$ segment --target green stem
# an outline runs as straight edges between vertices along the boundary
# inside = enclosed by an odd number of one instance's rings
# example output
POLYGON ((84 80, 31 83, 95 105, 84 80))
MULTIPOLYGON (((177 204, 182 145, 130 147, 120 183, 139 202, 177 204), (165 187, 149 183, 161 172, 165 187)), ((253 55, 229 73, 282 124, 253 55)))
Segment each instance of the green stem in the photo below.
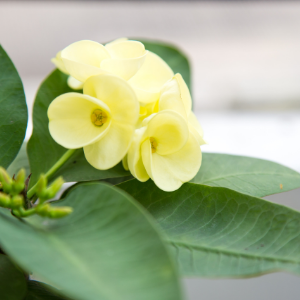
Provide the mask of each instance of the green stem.
POLYGON ((23 217, 27 217, 32 215, 35 214, 36 210, 36 208, 33 208, 26 210, 22 207, 18 209, 14 209, 13 211, 14 215, 20 218, 23 217))
MULTIPOLYGON (((69 149, 69 150, 65 152, 63 156, 49 169, 45 175, 47 179, 50 179, 53 174, 72 156, 75 152, 77 149, 69 149)), ((27 195, 28 199, 32 198, 34 196, 38 182, 28 191, 27 195)))

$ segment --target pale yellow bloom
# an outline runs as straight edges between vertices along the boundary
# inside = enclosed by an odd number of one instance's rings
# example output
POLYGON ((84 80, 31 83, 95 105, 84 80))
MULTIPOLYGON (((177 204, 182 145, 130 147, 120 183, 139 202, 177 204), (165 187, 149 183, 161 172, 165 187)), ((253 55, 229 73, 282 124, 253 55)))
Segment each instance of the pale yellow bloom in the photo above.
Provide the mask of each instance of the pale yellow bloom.
POLYGON ((160 96, 158 104, 158 111, 169 110, 175 111, 181 115, 186 121, 188 123, 189 129, 195 137, 200 145, 206 144, 203 138, 203 131, 196 117, 192 111, 192 102, 190 93, 188 88, 185 82, 180 74, 176 74, 172 79, 165 84, 161 90, 160 96))
POLYGON ((73 43, 61 51, 61 59, 67 72, 76 79, 81 82, 85 82, 89 77, 100 74, 107 73, 113 74, 121 77, 126 80, 129 80, 142 66, 146 58, 147 52, 145 49, 143 44, 137 41, 123 40, 119 40, 105 45, 92 41, 84 40, 73 43))
POLYGON ((120 162, 127 152, 131 143, 134 133, 135 127, 139 114, 139 105, 135 94, 133 90, 126 81, 117 76, 108 74, 101 74, 89 78, 85 83, 83 87, 83 94, 75 93, 67 93, 59 96, 51 103, 48 109, 49 126, 50 134, 56 142, 66 148, 71 149, 83 148, 87 161, 93 166, 98 169, 108 169, 120 162))
POLYGON ((128 152, 127 159, 123 164, 127 165, 133 176, 143 182, 151 178, 159 188, 165 191, 173 191, 179 188, 183 183, 191 180, 197 173, 201 165, 202 156, 200 147, 194 135, 190 132, 186 121, 181 115, 174 111, 170 110, 165 110, 152 115, 143 121, 141 128, 136 130, 133 140, 128 152))

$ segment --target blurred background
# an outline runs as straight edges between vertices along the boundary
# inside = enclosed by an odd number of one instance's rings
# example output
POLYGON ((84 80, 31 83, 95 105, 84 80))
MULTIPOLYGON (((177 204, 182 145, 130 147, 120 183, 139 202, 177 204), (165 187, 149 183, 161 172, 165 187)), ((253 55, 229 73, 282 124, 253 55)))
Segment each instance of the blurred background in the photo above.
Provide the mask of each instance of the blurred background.
MULTIPOLYGON (((203 129, 208 144, 202 150, 209 152, 219 152, 252 156, 275 161, 300 171, 300 2, 277 1, 97 1, 0 1, 0 42, 14 62, 23 80, 30 111, 36 91, 43 78, 54 68, 50 60, 57 52, 73 42, 84 39, 105 42, 121 37, 138 37, 166 41, 175 44, 187 54, 191 62, 194 109, 203 129)), ((222 299, 226 300, 299 299, 300 289, 300 278, 289 274, 277 273, 256 278, 239 280, 185 279, 184 283, 189 300, 203 299, 210 300, 222 299)), ((271 196, 267 200, 278 202, 300 210, 300 189, 279 195, 271 196)), ((32 128, 31 124, 26 138, 29 138, 32 128)))

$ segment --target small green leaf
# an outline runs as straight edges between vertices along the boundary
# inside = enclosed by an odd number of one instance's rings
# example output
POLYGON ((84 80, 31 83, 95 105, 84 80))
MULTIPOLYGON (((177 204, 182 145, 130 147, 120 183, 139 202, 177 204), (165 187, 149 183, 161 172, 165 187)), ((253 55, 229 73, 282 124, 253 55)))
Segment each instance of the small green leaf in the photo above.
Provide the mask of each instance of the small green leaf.
POLYGON ((30 270, 36 275, 62 290, 69 297, 82 300, 119 300, 151 300, 155 299, 168 300, 181 300, 181 293, 176 272, 167 250, 150 218, 141 206, 136 204, 133 199, 122 191, 112 186, 97 182, 78 185, 67 194, 64 200, 60 201, 57 205, 73 207, 73 213, 63 219, 53 220, 39 220, 35 216, 31 225, 0 212, 0 242, 4 249, 12 257, 26 270, 30 270))
POLYGON ((191 76, 190 65, 188 59, 184 53, 174 45, 168 43, 157 41, 152 40, 136 39, 142 42, 145 46, 146 50, 153 52, 161 57, 171 68, 175 74, 180 73, 185 81, 191 91, 191 76))
POLYGON ((12 62, 0 44, 0 166, 7 168, 14 159, 20 149, 24 139, 26 131, 28 117, 27 112, 27 107, 22 82, 16 69, 12 62))
MULTIPOLYGON (((34 103, 33 114, 33 133, 28 143, 27 149, 32 175, 30 182, 30 187, 32 187, 37 181, 41 173, 46 173, 67 150, 55 142, 50 135, 48 127, 49 121, 47 115, 47 111, 50 104, 57 96, 69 92, 75 92, 67 86, 67 76, 58 70, 55 70, 47 77, 40 87, 34 103)), ((53 179, 58 176, 63 176, 64 180, 68 182, 79 181, 87 181, 126 176, 130 176, 129 172, 126 172, 120 164, 110 170, 104 171, 93 168, 85 159, 82 149, 79 149, 76 153, 65 165, 58 173, 53 175, 53 179)))
POLYGON ((289 208, 223 188, 187 183, 182 186, 179 190, 169 193, 161 191, 150 180, 144 184, 135 180, 122 183, 118 186, 130 194, 144 206, 158 222, 166 237, 165 239, 178 262, 182 274, 186 276, 225 277, 239 277, 252 276, 280 270, 291 272, 300 275, 300 213, 289 208))
POLYGON ((25 295, 27 291, 27 284, 25 274, 14 265, 6 255, 0 253, 0 298, 4 300, 23 300, 25 295))
POLYGON ((24 300, 67 300, 68 298, 59 295, 59 291, 48 285, 44 283, 39 282, 30 280, 29 282, 28 280, 28 291, 24 300))
POLYGON ((203 153, 203 160, 202 165, 197 175, 191 182, 194 183, 218 187, 225 187, 251 196, 262 197, 295 189, 300 187, 300 174, 294 170, 273 162, 255 158, 223 154, 207 153, 203 153))

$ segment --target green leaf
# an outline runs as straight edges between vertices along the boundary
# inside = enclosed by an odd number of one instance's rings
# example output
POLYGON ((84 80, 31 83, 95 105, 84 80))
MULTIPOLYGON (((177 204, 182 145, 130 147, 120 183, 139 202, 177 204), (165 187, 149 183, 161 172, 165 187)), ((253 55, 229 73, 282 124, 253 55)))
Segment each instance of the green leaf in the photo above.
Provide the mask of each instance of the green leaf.
POLYGON ((211 187, 189 183, 184 184, 179 190, 171 193, 164 192, 157 188, 153 182, 140 183, 136 179, 117 185, 133 196, 149 211, 159 224, 166 236, 166 240, 178 262, 182 274, 188 276, 223 277, 240 277, 257 275, 280 270, 291 272, 300 275, 300 213, 289 208, 260 199, 245 195, 225 188, 211 187))
POLYGON ((25 143, 24 142, 18 154, 14 160, 10 165, 7 170, 10 176, 12 176, 15 174, 17 174, 20 169, 23 168, 25 169, 27 176, 30 174, 30 170, 29 161, 27 155, 26 148, 27 144, 25 143))
POLYGON ((0 44, 0 166, 7 168, 14 159, 18 152, 23 142, 25 136, 28 118, 26 101, 22 82, 16 69, 12 62, 0 44))
POLYGON ((218 187, 225 187, 251 196, 262 197, 295 189, 300 187, 300 174, 294 170, 273 162, 255 158, 223 154, 207 153, 203 153, 203 160, 202 165, 197 175, 191 182, 201 184, 218 187))
POLYGON ((135 39, 140 41, 144 44, 146 49, 160 56, 171 68, 175 74, 180 73, 181 74, 190 90, 191 90, 191 76, 190 65, 188 59, 184 53, 180 49, 173 45, 168 43, 153 40, 135 39))
POLYGON ((24 297, 27 291, 27 284, 25 274, 14 265, 6 255, 0 254, 0 295, 1 299, 6 300, 23 300, 24 297))
POLYGON ((0 213, 0 225, 1 231, 0 242, 4 249, 25 269, 30 270, 37 276, 44 279, 52 285, 62 289, 67 296, 75 299, 86 300, 104 299, 119 300, 151 300, 155 299, 168 300, 181 299, 180 289, 178 285, 178 279, 171 259, 152 221, 140 206, 135 203, 133 199, 120 190, 112 186, 97 182, 78 185, 67 194, 64 200, 56 205, 72 206, 74 211, 70 216, 57 220, 42 220, 38 223, 36 219, 34 225, 30 225, 15 218, 0 213))
MULTIPOLYGON (((33 111, 33 133, 28 143, 27 149, 32 175, 30 182, 30 187, 36 183, 41 173, 46 173, 67 150, 55 142, 52 138, 49 132, 48 125, 49 121, 47 115, 48 105, 58 96, 65 93, 74 91, 69 88, 67 84, 67 76, 58 70, 54 70, 45 80, 40 87, 35 100, 33 111)), ((65 165, 59 172, 53 175, 54 178, 60 175, 68 182, 77 181, 86 181, 125 176, 130 176, 129 172, 126 172, 120 164, 110 170, 104 171, 93 168, 85 159, 82 149, 79 149, 76 153, 65 165)))
POLYGON ((59 291, 48 285, 37 281, 28 281, 28 291, 24 300, 67 300, 67 298, 59 295, 59 291))

